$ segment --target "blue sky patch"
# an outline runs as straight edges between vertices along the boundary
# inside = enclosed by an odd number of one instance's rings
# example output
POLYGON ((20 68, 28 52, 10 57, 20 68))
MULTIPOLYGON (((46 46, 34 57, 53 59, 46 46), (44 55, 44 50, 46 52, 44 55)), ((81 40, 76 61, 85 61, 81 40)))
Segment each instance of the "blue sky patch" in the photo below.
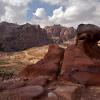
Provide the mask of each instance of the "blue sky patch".
POLYGON ((36 0, 38 1, 32 1, 30 4, 29 2, 29 6, 28 4, 29 8, 27 12, 27 20, 30 20, 32 18, 33 14, 34 11, 34 14, 37 9, 38 8, 44 8, 46 12, 47 16, 51 16, 53 12, 53 10, 59 7, 58 5, 49 5, 49 4, 36 0))

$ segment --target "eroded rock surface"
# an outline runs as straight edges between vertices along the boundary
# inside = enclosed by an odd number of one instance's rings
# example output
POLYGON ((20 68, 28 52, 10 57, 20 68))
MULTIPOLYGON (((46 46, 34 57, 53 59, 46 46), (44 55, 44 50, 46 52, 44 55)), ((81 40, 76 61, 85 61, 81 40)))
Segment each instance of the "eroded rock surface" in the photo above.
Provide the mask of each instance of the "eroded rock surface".
POLYGON ((61 67, 61 63, 63 58, 64 50, 64 49, 55 44, 56 45, 51 45, 50 44, 49 49, 47 53, 43 59, 36 63, 37 64, 27 66, 22 72, 21 71, 22 76, 29 77, 35 77, 39 76, 44 75, 48 77, 49 77, 50 80, 55 79, 57 79, 58 74, 60 73, 61 67))
POLYGON ((77 38, 76 45, 72 45, 70 46, 65 50, 63 63, 62 66, 61 75, 65 80, 69 80, 74 82, 79 83, 86 85, 100 85, 100 48, 97 43, 98 40, 99 42, 100 36, 100 28, 94 25, 89 24, 87 25, 79 25, 78 29, 77 30, 77 35, 78 33, 77 38))

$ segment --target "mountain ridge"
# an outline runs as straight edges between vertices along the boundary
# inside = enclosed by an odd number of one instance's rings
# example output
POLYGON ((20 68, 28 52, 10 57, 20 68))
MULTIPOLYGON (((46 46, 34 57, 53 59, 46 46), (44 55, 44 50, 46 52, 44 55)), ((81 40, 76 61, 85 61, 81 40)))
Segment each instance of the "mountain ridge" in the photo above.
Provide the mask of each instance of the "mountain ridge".
POLYGON ((6 52, 13 51, 18 51, 27 49, 32 47, 36 47, 49 44, 56 43, 63 43, 63 42, 68 40, 74 38, 75 34, 75 30, 74 28, 70 28, 64 27, 60 25, 46 26, 48 27, 42 28, 41 29, 40 25, 33 25, 28 23, 21 25, 20 25, 13 23, 4 22, 0 23, 0 51, 8 51, 6 52))

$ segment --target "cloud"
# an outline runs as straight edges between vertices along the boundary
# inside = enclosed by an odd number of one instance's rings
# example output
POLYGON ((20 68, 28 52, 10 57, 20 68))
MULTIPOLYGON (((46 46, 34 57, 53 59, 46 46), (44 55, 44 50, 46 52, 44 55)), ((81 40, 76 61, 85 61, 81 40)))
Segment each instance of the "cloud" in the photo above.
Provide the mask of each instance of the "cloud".
POLYGON ((49 22, 49 17, 45 15, 47 15, 47 14, 44 8, 37 8, 35 12, 34 11, 33 16, 30 22, 31 23, 36 24, 40 24, 42 28, 43 27, 47 25, 52 25, 54 23, 51 24, 50 20, 49 22))
POLYGON ((46 17, 46 13, 44 8, 38 8, 35 13, 32 14, 36 16, 38 16, 36 17, 42 18, 46 17))
MULTIPOLYGON (((47 25, 60 24, 67 26, 76 26, 81 23, 91 23, 95 24, 100 25, 100 19, 99 21, 100 15, 100 1, 98 0, 54 0, 38 0, 38 2, 43 2, 47 3, 52 6, 55 6, 55 8, 52 12, 52 14, 48 15, 46 8, 40 7, 37 8, 35 12, 31 12, 33 13, 33 15, 29 22, 34 24, 38 24, 42 25, 42 27, 47 25)), ((0 0, 0 21, 7 21, 12 22, 23 23, 28 22, 26 17, 28 9, 33 9, 28 6, 30 2, 35 1, 33 0, 0 0)), ((38 7, 38 4, 37 5, 38 7)))
POLYGON ((9 5, 16 6, 25 6, 31 1, 29 0, 2 0, 3 2, 9 5))
POLYGON ((30 0, 1 0, 0 3, 0 5, 4 5, 1 7, 3 9, 0 9, 0 21, 5 21, 18 23, 22 23, 26 22, 26 16, 28 8, 28 3, 32 1, 30 0), (1 13, 2 11, 3 13, 4 14, 1 13))
POLYGON ((97 15, 99 16, 100 18, 100 14, 98 10, 100 10, 100 7, 97 7, 97 3, 99 3, 100 5, 100 2, 98 2, 91 0, 69 0, 69 4, 64 11, 61 6, 60 8, 54 10, 53 12, 57 12, 58 10, 59 14, 60 17, 57 17, 59 16, 55 13, 53 13, 53 15, 49 18, 52 19, 53 22, 56 22, 61 23, 65 25, 70 25, 70 24, 74 25, 76 23, 80 23, 78 24, 83 23, 92 23, 100 25, 99 24, 100 20, 99 22, 95 20, 98 20, 97 15), (95 13, 97 12, 97 14, 95 13))
POLYGON ((17 23, 18 22, 18 23, 24 23, 26 19, 25 19, 25 16, 26 16, 26 9, 19 7, 18 8, 17 7, 10 7, 10 6, 7 6, 5 7, 5 14, 3 16, 1 16, 1 21, 15 22, 14 23, 17 23), (20 9, 21 9, 21 10, 20 9), (19 11, 20 11, 20 12, 19 11))
MULTIPOLYGON (((45 25, 49 23, 51 24, 49 25, 54 24, 61 24, 67 26, 76 26, 81 23, 91 23, 95 24, 100 25, 100 19, 99 21, 100 15, 100 1, 96 0, 63 0, 64 2, 59 5, 60 7, 57 8, 53 10, 53 12, 51 16, 47 16, 46 19, 44 16, 44 20, 42 16, 42 21, 43 23, 45 20, 45 25)), ((57 0, 57 2, 55 2, 51 0, 43 0, 41 1, 46 2, 52 4, 58 4, 61 0, 57 0)), ((41 19, 37 19, 37 22, 40 22, 41 20, 41 19)))

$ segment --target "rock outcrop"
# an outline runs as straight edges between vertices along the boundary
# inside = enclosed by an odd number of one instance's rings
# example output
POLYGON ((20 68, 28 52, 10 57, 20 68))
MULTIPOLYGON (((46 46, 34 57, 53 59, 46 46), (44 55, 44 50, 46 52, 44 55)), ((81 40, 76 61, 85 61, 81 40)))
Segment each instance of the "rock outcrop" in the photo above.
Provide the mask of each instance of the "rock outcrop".
POLYGON ((35 77, 43 75, 45 76, 49 76, 50 78, 50 80, 55 79, 57 79, 58 74, 60 73, 61 67, 61 63, 63 58, 64 50, 64 49, 55 44, 54 45, 50 45, 47 53, 43 59, 36 63, 37 64, 27 66, 22 72, 21 76, 30 77, 35 77))
POLYGON ((50 45, 49 49, 45 57, 35 64, 26 66, 26 68, 20 73, 20 77, 18 79, 6 80, 0 83, 0 100, 7 100, 5 99, 14 100, 100 100, 100 47, 98 46, 98 42, 100 39, 100 28, 94 25, 89 24, 85 25, 83 24, 79 26, 77 30, 77 35, 76 44, 68 46, 65 50, 57 45, 50 45))
POLYGON ((98 46, 98 42, 100 39, 100 28, 94 25, 89 24, 87 25, 82 24, 84 25, 79 25, 78 29, 77 30, 77 38, 76 45, 72 45, 68 47, 65 51, 64 58, 62 66, 62 73, 61 71, 62 77, 66 80, 70 80, 74 82, 80 83, 86 85, 100 85, 100 47, 98 46))

